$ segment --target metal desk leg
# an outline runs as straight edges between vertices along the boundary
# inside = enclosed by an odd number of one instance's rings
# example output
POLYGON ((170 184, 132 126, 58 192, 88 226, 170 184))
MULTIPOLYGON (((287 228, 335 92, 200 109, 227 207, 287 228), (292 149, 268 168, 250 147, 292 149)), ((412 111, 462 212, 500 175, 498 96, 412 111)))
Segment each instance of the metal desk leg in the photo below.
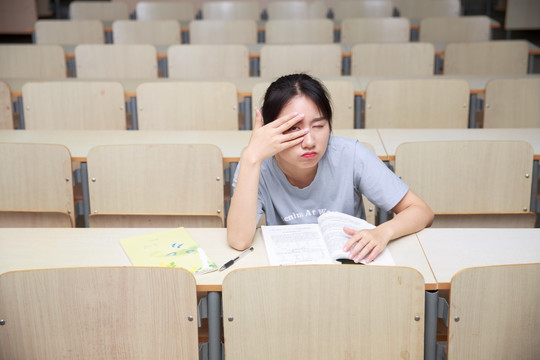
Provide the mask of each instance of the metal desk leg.
POLYGON ((252 130, 252 98, 248 96, 247 96, 245 97, 244 98, 244 112, 245 110, 244 119, 245 119, 244 128, 246 130, 252 130))
POLYGON ((23 101, 22 96, 18 96, 16 102, 19 115, 19 129, 25 129, 24 110, 23 101))
POLYGON ((424 360, 435 360, 437 351, 436 346, 437 325, 438 303, 438 291, 425 291, 425 318, 424 341, 424 360))
POLYGON ((540 217, 540 202, 537 201, 538 187, 538 183, 540 175, 540 161, 538 160, 534 160, 533 163, 532 185, 531 194, 531 198, 530 211, 536 212, 538 218, 539 215, 540 217))
POLYGON ((351 56, 343 56, 342 59, 342 74, 345 76, 347 76, 351 74, 351 56))
POLYGON ((88 218, 90 211, 89 188, 87 162, 81 162, 81 168, 80 166, 81 174, 81 181, 83 200, 82 198, 83 206, 84 226, 89 228, 88 218))
POLYGON ((355 95, 354 100, 354 127, 355 129, 359 129, 364 127, 362 123, 362 115, 364 108, 364 101, 363 97, 359 95, 355 95))
POLYGON ((472 94, 470 95, 469 114, 469 128, 476 128, 476 114, 478 106, 477 94, 472 94))
POLYGON ((208 348, 209 360, 222 360, 221 335, 221 294, 218 292, 208 292, 208 328, 209 334, 208 341, 209 339, 208 348))
POLYGON ((138 112, 136 100, 136 97, 132 97, 129 99, 130 109, 131 107, 132 130, 137 130, 139 129, 138 122, 138 112))

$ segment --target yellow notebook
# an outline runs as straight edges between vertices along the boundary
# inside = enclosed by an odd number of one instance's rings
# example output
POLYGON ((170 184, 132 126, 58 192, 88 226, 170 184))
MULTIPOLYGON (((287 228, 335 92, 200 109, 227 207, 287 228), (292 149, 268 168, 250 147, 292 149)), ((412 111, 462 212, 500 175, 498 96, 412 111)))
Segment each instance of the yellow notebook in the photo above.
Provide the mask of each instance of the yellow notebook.
POLYGON ((134 266, 145 266, 178 267, 183 268, 195 274, 202 274, 217 270, 217 265, 210 259, 199 245, 185 229, 182 227, 163 231, 149 233, 128 238, 124 238, 120 240, 121 245, 134 266))

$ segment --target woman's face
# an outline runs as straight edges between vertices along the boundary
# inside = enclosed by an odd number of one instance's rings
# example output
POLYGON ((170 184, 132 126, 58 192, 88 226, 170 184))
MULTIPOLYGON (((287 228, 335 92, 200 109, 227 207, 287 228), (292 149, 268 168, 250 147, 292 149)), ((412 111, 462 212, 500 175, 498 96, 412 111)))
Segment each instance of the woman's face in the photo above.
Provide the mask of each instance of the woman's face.
POLYGON ((330 133, 330 129, 328 119, 324 118, 315 104, 310 98, 303 95, 297 95, 288 102, 277 117, 281 117, 294 112, 304 114, 304 118, 287 131, 290 132, 308 129, 308 131, 300 144, 287 149, 275 155, 277 161, 283 171, 298 169, 307 169, 315 167, 326 151, 330 133))

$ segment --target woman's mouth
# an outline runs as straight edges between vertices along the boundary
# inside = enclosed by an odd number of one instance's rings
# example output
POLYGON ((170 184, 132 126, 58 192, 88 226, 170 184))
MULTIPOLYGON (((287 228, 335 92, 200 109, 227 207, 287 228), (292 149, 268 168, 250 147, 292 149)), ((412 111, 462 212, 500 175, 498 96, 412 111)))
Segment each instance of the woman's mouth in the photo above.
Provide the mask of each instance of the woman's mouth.
POLYGON ((302 154, 302 157, 308 159, 314 158, 317 154, 316 152, 310 152, 302 154))

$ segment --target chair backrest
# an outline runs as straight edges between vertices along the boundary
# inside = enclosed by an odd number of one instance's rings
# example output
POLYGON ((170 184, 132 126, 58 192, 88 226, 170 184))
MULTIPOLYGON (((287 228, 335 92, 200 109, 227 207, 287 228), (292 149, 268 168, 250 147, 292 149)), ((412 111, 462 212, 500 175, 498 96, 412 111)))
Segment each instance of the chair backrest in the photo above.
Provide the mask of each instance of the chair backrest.
POLYGON ((536 30, 540 29, 540 18, 538 15, 540 12, 540 3, 536 1, 520 0, 511 0, 506 2, 506 8, 504 24, 504 28, 507 30, 536 30))
POLYGON ((0 34, 31 34, 31 29, 38 18, 36 0, 20 0, 18 1, 0 1, 0 34))
POLYGON ((201 81, 193 82, 183 81, 176 82, 143 83, 137 87, 138 112, 139 130, 238 130, 238 101, 237 90, 234 84, 227 82, 201 81))
POLYGON ((158 78, 157 53, 155 46, 145 44, 131 44, 127 45, 121 44, 95 45, 88 44, 76 46, 75 51, 77 78, 91 79, 132 78, 138 79, 143 78, 158 78))
POLYGON ((287 45, 262 45, 260 55, 260 73, 262 78, 272 78, 291 73, 305 72, 317 77, 332 76, 339 76, 342 74, 341 65, 342 61, 341 48, 338 44, 292 44, 287 45))
POLYGON ((174 2, 139 2, 136 6, 136 14, 137 20, 167 20, 190 21, 195 19, 195 10, 193 4, 189 2, 174 2))
POLYGON ((396 359, 406 352, 408 359, 423 359, 424 315, 425 287, 422 275, 412 268, 393 267, 325 265, 304 265, 239 269, 228 274, 223 281, 223 314, 226 358, 289 359, 307 358, 314 359, 343 359, 354 353, 373 359, 396 359), (298 338, 298 334, 302 334, 303 342, 298 338), (265 326, 260 326, 262 318, 265 326), (351 327, 344 324, 356 324, 351 327))
POLYGON ((245 78, 249 77, 249 49, 244 45, 175 45, 168 48, 168 60, 169 78, 176 79, 205 79, 228 78, 245 78))
POLYGON ((113 21, 123 19, 129 19, 130 14, 127 4, 120 2, 96 1, 74 1, 69 4, 69 18, 75 20, 90 20, 113 21))
POLYGON ((138 20, 118 20, 112 23, 113 35, 113 42, 116 44, 141 44, 166 45, 181 44, 181 31, 179 22, 174 20, 148 20, 144 21, 138 20))
POLYGON ((0 143, 0 227, 74 227, 75 223, 71 158, 69 150, 61 145, 35 144, 0 143))
POLYGON ((468 83, 461 79, 442 79, 426 78, 422 79, 374 80, 369 82, 366 88, 365 128, 468 128, 470 90, 468 83))
POLYGON ((6 359, 43 357, 52 358, 61 358, 68 354, 76 354, 81 357, 116 358, 162 358, 193 359, 198 357, 198 330, 196 318, 197 312, 196 284, 193 275, 184 269, 127 267, 88 267, 7 272, 0 276, 0 290, 2 297, 0 312, 6 321, 2 329, 3 334, 0 340, 0 357, 6 359))
POLYGON ((11 78, 66 78, 67 74, 65 53, 63 49, 60 45, 37 45, 33 44, 25 45, 18 45, 0 45, 0 77, 11 78))
POLYGON ((392 1, 380 0, 354 1, 352 0, 339 0, 334 3, 332 7, 334 15, 334 19, 340 21, 347 18, 392 17, 394 8, 392 1))
POLYGON ((371 43, 357 44, 353 46, 351 53, 351 74, 354 76, 429 76, 434 74, 434 67, 435 53, 434 46, 429 43, 410 42, 412 43, 385 43, 377 44, 371 43))
MULTIPOLYGON (((403 179, 415 193, 427 202, 437 216, 449 216, 454 214, 479 215, 477 227, 484 227, 480 215, 488 218, 492 215, 509 215, 509 217, 518 217, 530 226, 531 174, 533 163, 533 148, 529 143, 521 141, 462 141, 417 142, 403 143, 397 147, 395 157, 395 173, 403 179)), ((506 220, 500 217, 499 226, 506 220)))
POLYGON ((334 37, 334 25, 332 21, 328 19, 280 19, 278 20, 267 20, 265 28, 265 43, 270 44, 320 44, 324 43, 329 44, 333 43, 334 37))
POLYGON ((259 2, 253 1, 209 1, 202 4, 202 17, 206 20, 251 20, 258 21, 260 18, 261 11, 259 2))
POLYGON ((187 145, 177 144, 143 144, 141 145, 116 145, 98 146, 90 149, 87 156, 91 213, 88 224, 92 227, 126 227, 126 225, 138 227, 156 227, 152 219, 157 219, 159 226, 165 226, 159 218, 164 217, 172 221, 166 226, 171 227, 183 226, 188 227, 198 226, 192 219, 200 219, 203 227, 224 227, 224 193, 222 152, 216 145, 194 144, 187 145), (135 223, 129 221, 130 216, 135 216, 135 223))
POLYGON ((13 114, 11 96, 11 91, 9 86, 5 81, 0 81, 0 129, 14 129, 13 114))
POLYGON ((469 359, 485 360, 498 358, 535 359, 540 352, 540 317, 537 310, 540 293, 540 264, 500 265, 465 269, 455 275, 451 283, 448 338, 448 360, 469 359))
POLYGON ((522 75, 527 73, 529 49, 527 43, 521 40, 502 40, 498 41, 459 43, 450 43, 445 47, 443 68, 444 74, 455 75, 522 75))
POLYGON ((459 16, 461 11, 461 4, 459 0, 435 0, 437 1, 429 0, 392 0, 398 9, 401 17, 407 18, 413 23, 419 22, 422 19, 428 17, 440 17, 459 16))
POLYGON ((353 18, 343 19, 341 27, 341 42, 344 43, 402 43, 409 42, 410 38, 410 24, 407 18, 389 17, 387 18, 353 18))
POLYGON ((483 126, 485 128, 540 128, 540 103, 539 99, 540 91, 540 76, 535 78, 493 79, 489 81, 486 85, 483 126))
POLYGON ((422 19, 420 23, 419 37, 419 41, 424 42, 457 42, 480 41, 489 41, 491 38, 491 21, 489 17, 485 16, 461 16, 457 17, 431 17, 422 19))
POLYGON ((126 130, 126 118, 124 90, 120 83, 112 82, 65 81, 58 82, 29 82, 24 84, 22 90, 24 105, 25 126, 27 130, 126 130))
POLYGON ((200 20, 192 21, 189 26, 189 30, 190 44, 257 44, 257 25, 255 20, 200 20))
POLYGON ((51 44, 66 45, 89 44, 104 44, 104 30, 103 23, 98 20, 38 20, 35 25, 35 40, 36 44, 51 44))
MULTIPOLYGON (((322 80, 329 93, 331 99, 333 114, 332 125, 333 129, 350 129, 354 128, 354 86, 349 80, 322 80)), ((260 109, 263 104, 264 96, 268 87, 271 82, 262 82, 256 84, 252 90, 252 105, 253 110, 252 119, 255 120, 255 110, 260 109)))
POLYGON ((309 17, 309 7, 307 1, 293 0, 291 1, 271 1, 267 3, 267 12, 269 20, 280 19, 305 19, 309 17))

